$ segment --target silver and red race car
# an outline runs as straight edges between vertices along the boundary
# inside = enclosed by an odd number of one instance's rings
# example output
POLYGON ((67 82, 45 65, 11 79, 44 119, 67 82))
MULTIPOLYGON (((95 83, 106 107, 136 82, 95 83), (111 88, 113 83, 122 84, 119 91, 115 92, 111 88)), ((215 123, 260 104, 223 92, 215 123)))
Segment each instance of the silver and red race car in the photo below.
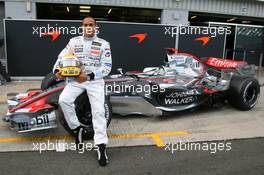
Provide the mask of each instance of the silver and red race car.
MULTIPOLYGON (((111 75, 105 78, 106 86, 106 100, 105 104, 106 114, 106 118, 109 124, 112 117, 112 113, 122 115, 140 114, 150 116, 159 116, 195 108, 205 105, 213 106, 217 104, 224 104, 227 102, 233 107, 240 110, 251 110, 257 103, 260 92, 260 85, 255 76, 255 67, 242 61, 235 61, 212 57, 202 58, 198 58, 190 54, 180 53, 175 48, 169 48, 166 55, 165 64, 159 67, 148 67, 141 71, 132 71, 123 73, 122 69, 118 69, 120 74, 111 75)), ((10 128, 19 132, 25 132, 53 128, 57 127, 58 120, 71 135, 72 133, 68 126, 61 109, 58 104, 58 98, 65 85, 64 81, 57 81, 54 75, 51 73, 42 80, 41 89, 35 90, 30 90, 26 93, 13 95, 8 101, 8 111, 3 120, 10 123, 10 128)), ((80 121, 87 129, 86 135, 88 139, 93 135, 91 110, 88 97, 84 91, 75 101, 77 115, 80 121)))

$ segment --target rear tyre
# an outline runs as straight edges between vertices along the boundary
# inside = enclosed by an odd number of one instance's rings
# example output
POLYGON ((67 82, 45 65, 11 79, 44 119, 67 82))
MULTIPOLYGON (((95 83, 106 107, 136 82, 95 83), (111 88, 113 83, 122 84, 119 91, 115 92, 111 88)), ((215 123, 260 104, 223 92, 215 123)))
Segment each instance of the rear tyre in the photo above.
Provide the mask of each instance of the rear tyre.
POLYGON ((255 78, 251 77, 242 77, 236 76, 232 78, 230 84, 230 88, 228 92, 228 101, 231 106, 240 110, 249 110, 253 108, 257 103, 259 97, 260 91, 260 86, 258 82, 255 78))
MULTIPOLYGON (((75 107, 76 113, 76 114, 81 124, 85 128, 84 137, 85 140, 93 138, 94 132, 92 122, 92 118, 91 109, 88 97, 86 93, 87 92, 83 92, 75 101, 75 103, 76 109, 75 107)), ((62 125, 70 135, 74 136, 74 134, 72 130, 70 128, 64 117, 64 115, 60 107, 59 108, 57 111, 57 115, 59 119, 59 120, 62 125)), ((107 121, 107 125, 108 127, 110 123, 112 118, 112 110, 110 102, 109 97, 106 97, 105 100, 105 116, 107 121)))

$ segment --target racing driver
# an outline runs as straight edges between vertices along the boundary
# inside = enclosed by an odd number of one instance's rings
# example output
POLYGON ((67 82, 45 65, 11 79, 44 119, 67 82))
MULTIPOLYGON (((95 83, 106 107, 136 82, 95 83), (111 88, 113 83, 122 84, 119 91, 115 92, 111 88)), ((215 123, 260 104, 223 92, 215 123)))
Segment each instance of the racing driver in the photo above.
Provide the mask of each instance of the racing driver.
POLYGON ((94 129, 94 142, 98 147, 98 159, 99 165, 104 166, 108 165, 108 159, 106 153, 106 146, 108 142, 107 131, 107 122, 105 116, 105 107, 104 109, 105 95, 104 82, 103 77, 110 73, 112 65, 110 46, 109 42, 97 37, 96 32, 96 20, 92 17, 85 17, 82 22, 83 30, 83 35, 72 38, 67 45, 61 52, 58 57, 58 59, 54 66, 53 71, 58 79, 62 79, 63 78, 58 70, 58 62, 63 56, 71 54, 75 55, 80 60, 83 65, 82 73, 77 78, 67 78, 65 87, 59 98, 59 103, 65 116, 66 121, 75 134, 76 144, 78 146, 82 143, 83 145, 83 137, 84 127, 80 123, 76 115, 74 103, 75 99, 84 91, 86 91, 91 105, 93 129, 94 129))

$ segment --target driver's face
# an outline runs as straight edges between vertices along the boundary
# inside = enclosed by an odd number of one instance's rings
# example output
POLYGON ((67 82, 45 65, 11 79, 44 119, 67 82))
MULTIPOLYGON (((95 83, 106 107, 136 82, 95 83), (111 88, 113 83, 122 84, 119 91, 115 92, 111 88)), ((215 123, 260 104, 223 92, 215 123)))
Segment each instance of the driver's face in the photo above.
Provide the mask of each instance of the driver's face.
POLYGON ((93 18, 86 18, 83 20, 83 24, 82 24, 84 32, 84 36, 89 37, 93 37, 95 33, 96 26, 95 21, 93 18))

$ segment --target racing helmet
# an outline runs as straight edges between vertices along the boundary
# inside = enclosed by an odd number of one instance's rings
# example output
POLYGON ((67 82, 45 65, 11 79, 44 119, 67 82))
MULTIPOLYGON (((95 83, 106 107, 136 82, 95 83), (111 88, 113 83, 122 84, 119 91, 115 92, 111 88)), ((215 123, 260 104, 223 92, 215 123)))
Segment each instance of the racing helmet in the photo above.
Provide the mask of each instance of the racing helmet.
POLYGON ((61 74, 61 76, 66 77, 70 77, 79 76, 81 72, 81 67, 82 65, 78 58, 73 54, 66 54, 60 59, 58 64, 59 70, 61 74))

